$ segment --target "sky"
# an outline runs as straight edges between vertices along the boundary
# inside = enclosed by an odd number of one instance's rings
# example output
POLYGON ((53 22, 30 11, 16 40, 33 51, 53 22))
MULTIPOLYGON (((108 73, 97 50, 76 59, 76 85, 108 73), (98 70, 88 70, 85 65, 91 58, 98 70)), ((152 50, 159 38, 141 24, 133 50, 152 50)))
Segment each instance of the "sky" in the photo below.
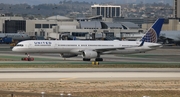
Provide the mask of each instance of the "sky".
MULTIPOLYGON (((105 3, 109 2, 120 3, 137 3, 141 2, 148 3, 159 2, 163 2, 167 3, 172 4, 173 0, 71 0, 73 1, 77 1, 82 2, 83 1, 90 2, 103 3, 101 2, 105 3)), ((52 4, 57 3, 59 3, 61 1, 65 1, 63 0, 0 0, 0 3, 13 4, 19 4, 26 3, 31 5, 35 5, 47 3, 54 3, 52 4)), ((67 1, 69 0, 66 0, 67 1)))

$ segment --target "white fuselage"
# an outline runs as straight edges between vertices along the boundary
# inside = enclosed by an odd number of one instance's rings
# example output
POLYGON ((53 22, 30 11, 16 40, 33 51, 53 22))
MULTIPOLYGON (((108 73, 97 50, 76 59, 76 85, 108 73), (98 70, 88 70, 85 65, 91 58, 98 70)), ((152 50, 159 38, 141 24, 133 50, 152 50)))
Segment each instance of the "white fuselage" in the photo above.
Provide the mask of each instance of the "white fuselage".
POLYGON ((25 41, 18 43, 18 45, 13 48, 12 51, 26 53, 67 53, 78 54, 82 54, 81 51, 88 50, 92 51, 98 49, 103 49, 103 50, 107 49, 111 49, 116 48, 113 50, 108 50, 103 52, 102 54, 119 54, 124 53, 122 54, 131 53, 139 53, 151 50, 153 49, 149 47, 158 47, 161 45, 156 43, 151 43, 145 42, 143 46, 139 47, 138 46, 142 43, 139 41, 73 41, 55 40, 28 40, 30 41, 25 41), (120 49, 123 48, 125 49, 120 49))

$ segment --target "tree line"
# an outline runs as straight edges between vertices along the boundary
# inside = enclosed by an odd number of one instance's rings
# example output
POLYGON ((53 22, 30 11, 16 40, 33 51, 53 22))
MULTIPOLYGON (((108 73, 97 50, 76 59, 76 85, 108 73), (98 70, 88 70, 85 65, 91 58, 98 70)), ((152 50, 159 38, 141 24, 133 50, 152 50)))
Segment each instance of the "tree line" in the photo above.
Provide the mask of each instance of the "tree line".
POLYGON ((2 14, 6 14, 13 15, 11 14, 20 15, 40 15, 45 16, 60 15, 64 16, 70 13, 71 12, 80 12, 78 13, 86 12, 90 10, 90 5, 91 7, 92 3, 85 2, 81 2, 75 1, 76 2, 68 1, 60 1, 59 4, 47 4, 31 5, 33 6, 26 4, 6 4, 0 3, 0 13, 2 14))

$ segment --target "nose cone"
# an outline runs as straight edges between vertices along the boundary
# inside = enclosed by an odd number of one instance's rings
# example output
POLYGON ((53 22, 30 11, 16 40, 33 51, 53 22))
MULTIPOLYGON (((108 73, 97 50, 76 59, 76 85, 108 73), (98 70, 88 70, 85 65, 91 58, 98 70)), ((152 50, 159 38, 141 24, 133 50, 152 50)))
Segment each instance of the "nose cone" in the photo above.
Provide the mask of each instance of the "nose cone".
POLYGON ((18 52, 19 50, 15 47, 13 47, 12 50, 14 52, 18 52))
POLYGON ((14 46, 12 49, 12 51, 15 51, 16 50, 14 46))

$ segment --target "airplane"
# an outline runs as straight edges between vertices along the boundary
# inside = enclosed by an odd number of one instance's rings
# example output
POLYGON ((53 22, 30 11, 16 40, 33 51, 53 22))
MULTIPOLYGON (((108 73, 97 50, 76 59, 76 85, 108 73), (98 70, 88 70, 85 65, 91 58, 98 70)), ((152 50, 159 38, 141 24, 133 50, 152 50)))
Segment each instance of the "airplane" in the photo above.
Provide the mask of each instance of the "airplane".
POLYGON ((0 38, 5 38, 3 37, 12 38, 14 40, 26 40, 30 39, 30 36, 26 35, 28 34, 18 33, 0 33, 0 38))
MULTIPOLYGON (((149 50, 147 51, 161 47, 161 44, 157 43, 158 38, 164 21, 163 17, 156 20, 156 21, 149 29, 140 41, 116 41, 118 40, 112 41, 92 41, 88 40, 84 41, 74 40, 73 41, 69 40, 31 40, 23 41, 17 44, 17 45, 11 50, 15 52, 24 53, 28 55, 28 57, 26 59, 29 61, 34 60, 34 58, 31 58, 28 53, 60 53, 61 56, 65 58, 75 57, 79 55, 81 55, 83 59, 83 61, 89 61, 93 58, 95 58, 95 61, 103 61, 103 58, 100 57, 101 55, 106 54, 121 54, 123 51, 128 52, 125 50, 131 50, 135 53, 139 53, 139 51, 137 52, 137 48, 139 50, 149 50)), ((22 59, 23 60, 25 59, 24 58, 22 59)))
POLYGON ((162 42, 164 43, 162 44, 172 44, 173 43, 177 45, 180 45, 180 31, 161 31, 160 36, 160 37, 159 41, 162 42))

